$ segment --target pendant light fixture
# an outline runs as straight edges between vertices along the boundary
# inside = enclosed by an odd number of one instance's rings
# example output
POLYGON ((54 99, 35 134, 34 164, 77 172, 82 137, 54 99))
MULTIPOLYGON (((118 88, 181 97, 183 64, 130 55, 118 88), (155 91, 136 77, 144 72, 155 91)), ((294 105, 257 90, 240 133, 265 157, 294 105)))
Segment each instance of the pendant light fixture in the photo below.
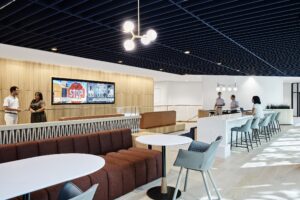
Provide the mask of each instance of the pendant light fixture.
POLYGON ((130 51, 134 50, 136 45, 134 41, 136 39, 140 39, 141 43, 144 45, 148 45, 157 38, 157 34, 155 30, 151 29, 150 29, 143 35, 140 34, 140 0, 137 0, 138 6, 137 10, 138 12, 137 17, 138 15, 137 26, 137 34, 134 33, 135 26, 133 22, 131 21, 126 21, 123 25, 123 31, 126 33, 130 33, 132 37, 130 38, 132 39, 126 39, 123 44, 126 51, 130 51))
POLYGON ((233 91, 236 92, 238 90, 236 81, 234 84, 231 84, 227 85, 227 88, 226 87, 226 85, 224 84, 217 83, 216 91, 218 92, 223 91, 223 92, 227 91, 229 92, 233 91))

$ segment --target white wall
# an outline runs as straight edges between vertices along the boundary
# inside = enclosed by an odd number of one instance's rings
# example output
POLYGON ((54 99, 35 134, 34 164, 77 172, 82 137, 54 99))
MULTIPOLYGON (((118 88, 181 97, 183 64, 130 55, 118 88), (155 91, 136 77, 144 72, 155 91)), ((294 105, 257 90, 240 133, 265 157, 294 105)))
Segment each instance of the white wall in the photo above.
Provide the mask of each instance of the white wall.
POLYGON ((291 107, 291 83, 284 83, 283 86, 283 103, 287 105, 290 105, 291 107))
POLYGON ((235 92, 223 92, 223 97, 225 100, 226 106, 230 106, 230 96, 234 93, 242 108, 248 109, 252 109, 252 101, 251 103, 252 96, 257 95, 261 98, 263 106, 270 104, 283 104, 283 79, 280 77, 253 77, 235 76, 237 77, 229 76, 201 76, 200 81, 196 82, 183 81, 155 82, 154 101, 154 105, 203 105, 203 108, 208 109, 213 109, 217 95, 216 89, 217 83, 228 85, 232 85, 236 82, 239 90, 235 92))
POLYGON ((234 92, 223 92, 223 97, 227 107, 230 103, 230 95, 235 93, 236 98, 239 102, 241 107, 248 109, 252 109, 252 101, 251 103, 252 96, 256 95, 260 97, 262 102, 263 106, 270 104, 283 104, 283 79, 280 77, 249 77, 239 76, 235 77, 229 76, 203 76, 203 91, 205 95, 203 103, 204 108, 212 109, 214 105, 216 97, 216 89, 217 83, 224 84, 232 84, 237 83, 238 91, 234 92))
POLYGON ((202 105, 203 101, 202 81, 196 82, 184 81, 180 82, 170 81, 168 82, 155 82, 154 91, 154 104, 157 105, 202 105))

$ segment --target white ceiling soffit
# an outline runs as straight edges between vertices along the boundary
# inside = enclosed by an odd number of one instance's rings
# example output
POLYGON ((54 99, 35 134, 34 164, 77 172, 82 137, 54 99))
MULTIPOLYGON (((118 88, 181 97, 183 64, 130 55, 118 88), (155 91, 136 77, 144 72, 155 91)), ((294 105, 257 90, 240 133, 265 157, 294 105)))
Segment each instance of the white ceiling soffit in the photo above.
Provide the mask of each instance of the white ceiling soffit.
POLYGON ((52 64, 64 66, 76 67, 81 68, 92 69, 101 71, 114 72, 140 76, 153 78, 156 81, 177 81, 182 80, 182 76, 180 75, 173 74, 157 71, 139 68, 126 65, 122 65, 120 64, 101 61, 72 56, 51 52, 21 47, 3 44, 0 43, 0 57, 3 58, 13 59, 17 60, 38 62, 48 64, 52 64))

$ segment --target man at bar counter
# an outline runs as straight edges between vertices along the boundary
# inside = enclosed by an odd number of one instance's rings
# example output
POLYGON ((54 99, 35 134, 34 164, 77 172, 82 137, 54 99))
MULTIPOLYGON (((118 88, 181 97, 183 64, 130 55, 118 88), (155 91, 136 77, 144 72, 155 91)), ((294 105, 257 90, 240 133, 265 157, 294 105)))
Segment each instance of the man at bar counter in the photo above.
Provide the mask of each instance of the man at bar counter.
POLYGON ((236 99, 235 95, 231 95, 231 100, 230 109, 231 109, 230 113, 237 113, 237 109, 239 108, 239 103, 240 102, 236 101, 236 99))
POLYGON ((223 98, 221 98, 222 93, 220 92, 218 92, 218 99, 217 97, 215 105, 216 115, 222 115, 222 107, 225 106, 225 103, 223 98))
POLYGON ((17 96, 18 96, 19 92, 19 88, 16 86, 12 86, 10 89, 10 95, 5 98, 4 101, 3 107, 5 112, 4 117, 6 124, 7 125, 13 125, 18 123, 18 112, 22 111, 19 108, 19 100, 17 96))

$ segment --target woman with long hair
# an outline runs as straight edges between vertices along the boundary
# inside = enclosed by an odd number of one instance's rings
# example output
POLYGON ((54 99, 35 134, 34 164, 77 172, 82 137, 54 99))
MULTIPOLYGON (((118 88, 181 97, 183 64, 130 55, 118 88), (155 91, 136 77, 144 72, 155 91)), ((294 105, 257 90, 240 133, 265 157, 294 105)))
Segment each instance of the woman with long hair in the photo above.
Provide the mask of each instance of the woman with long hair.
POLYGON ((253 96, 252 99, 253 107, 252 111, 252 115, 256 118, 260 118, 260 119, 264 118, 264 114, 262 104, 261 106, 261 101, 259 97, 260 96, 253 96))

